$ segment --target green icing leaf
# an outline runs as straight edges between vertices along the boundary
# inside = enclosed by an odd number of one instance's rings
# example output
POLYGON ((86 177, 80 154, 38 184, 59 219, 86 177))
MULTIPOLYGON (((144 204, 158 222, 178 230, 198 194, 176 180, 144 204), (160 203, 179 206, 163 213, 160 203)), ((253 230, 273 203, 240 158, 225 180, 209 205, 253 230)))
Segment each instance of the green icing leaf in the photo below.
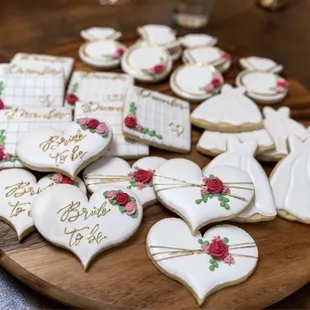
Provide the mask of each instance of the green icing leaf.
POLYGON ((209 241, 207 240, 205 240, 204 243, 205 244, 209 245, 209 241))
POLYGON ((210 265, 209 268, 211 271, 214 271, 214 266, 212 265, 210 265))
POLYGON ((212 258, 208 261, 212 264, 214 264, 215 261, 217 261, 213 258, 212 258))
POLYGON ((19 160, 18 156, 17 155, 13 155, 11 158, 11 162, 15 162, 19 160))
POLYGON ((103 194, 104 197, 106 197, 108 191, 105 191, 103 194))
POLYGON ((84 130, 87 130, 88 129, 87 125, 84 125, 80 127, 84 130))
POLYGON ((204 242, 202 239, 198 239, 198 243, 201 244, 205 243, 204 242))
POLYGON ((195 200, 196 205, 197 204, 199 204, 203 201, 200 199, 199 199, 195 200))
POLYGON ((95 133, 96 131, 96 129, 91 129, 89 130, 91 133, 95 133))
POLYGON ((224 201, 221 201, 220 204, 221 207, 225 207, 225 205, 226 205, 224 201))
POLYGON ((149 182, 148 185, 149 187, 153 187, 153 186, 152 182, 149 182))
POLYGON ((229 241, 230 240, 226 237, 225 237, 221 240, 225 243, 228 243, 229 241))
POLYGON ((124 213, 126 211, 125 208, 126 207, 120 206, 119 205, 119 209, 121 213, 124 213))
POLYGON ((108 134, 107 132, 103 133, 100 135, 105 138, 109 135, 108 134))
POLYGON ((208 194, 209 198, 213 198, 214 195, 211 193, 208 194))
POLYGON ((132 202, 136 202, 136 199, 134 197, 130 196, 130 201, 132 202))
POLYGON ((137 166, 134 166, 135 171, 136 170, 137 170, 141 169, 137 166))
POLYGON ((138 216, 138 211, 137 211, 130 216, 133 218, 137 218, 138 216))
POLYGON ((110 200, 110 202, 112 205, 116 205, 117 203, 117 201, 113 199, 114 200, 110 200))
POLYGON ((216 260, 215 260, 212 265, 217 268, 218 266, 218 264, 216 260))
POLYGON ((122 190, 117 190, 116 193, 122 193, 122 190))

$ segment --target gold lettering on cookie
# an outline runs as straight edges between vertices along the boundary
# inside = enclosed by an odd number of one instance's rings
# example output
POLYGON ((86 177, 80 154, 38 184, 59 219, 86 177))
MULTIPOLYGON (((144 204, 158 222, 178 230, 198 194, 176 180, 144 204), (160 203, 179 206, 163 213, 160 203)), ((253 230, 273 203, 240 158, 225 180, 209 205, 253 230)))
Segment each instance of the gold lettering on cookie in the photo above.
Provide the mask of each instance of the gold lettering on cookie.
POLYGON ((66 150, 59 152, 49 154, 50 158, 55 159, 55 164, 58 168, 58 166, 64 164, 68 157, 69 158, 70 158, 72 162, 78 159, 83 159, 83 157, 88 153, 80 150, 79 151, 79 146, 75 146, 70 152, 70 150, 66 150))
POLYGON ((64 233, 68 235, 70 235, 69 244, 70 247, 75 246, 77 246, 81 241, 84 237, 81 232, 82 231, 90 228, 87 226, 77 229, 75 227, 74 229, 70 231, 65 227, 64 233))
POLYGON ((122 107, 108 106, 101 105, 98 103, 88 102, 82 105, 83 113, 89 113, 101 111, 122 111, 123 109, 122 107))
POLYGON ((16 66, 18 65, 13 65, 6 69, 6 73, 13 74, 32 74, 45 75, 47 74, 56 75, 60 73, 62 72, 59 70, 54 69, 47 66, 41 70, 37 70, 28 68, 24 68, 26 69, 16 66))
MULTIPOLYGON (((9 202, 10 207, 12 207, 12 210, 10 214, 10 218, 16 217, 20 215, 22 213, 26 211, 27 210, 22 207, 23 206, 27 205, 31 205, 31 203, 30 202, 24 203, 22 203, 18 201, 14 204, 13 204, 9 202)), ((28 212, 28 216, 32 216, 31 215, 31 212, 30 215, 29 214, 29 210, 28 212)))
POLYGON ((98 224, 94 226, 89 235, 87 239, 88 239, 88 243, 90 244, 94 242, 98 244, 103 240, 107 238, 107 236, 103 236, 102 232, 98 232, 99 228, 99 224, 98 224))
POLYGON ((32 112, 25 110, 27 109, 12 108, 5 112, 5 116, 7 121, 12 121, 20 119, 62 119, 67 117, 71 118, 71 112, 64 113, 56 109, 53 109, 47 112, 32 112))
POLYGON ((30 186, 30 182, 24 182, 22 181, 5 187, 5 190, 7 190, 6 194, 5 192, 5 197, 11 197, 17 198, 22 196, 26 194, 28 194, 31 196, 39 194, 47 188, 54 185, 54 183, 52 183, 48 184, 45 188, 38 188, 36 189, 32 186, 30 186))
POLYGON ((93 78, 99 79, 112 80, 126 80, 126 78, 124 76, 120 75, 103 75, 97 74, 93 72, 89 72, 83 71, 80 75, 82 79, 93 78))

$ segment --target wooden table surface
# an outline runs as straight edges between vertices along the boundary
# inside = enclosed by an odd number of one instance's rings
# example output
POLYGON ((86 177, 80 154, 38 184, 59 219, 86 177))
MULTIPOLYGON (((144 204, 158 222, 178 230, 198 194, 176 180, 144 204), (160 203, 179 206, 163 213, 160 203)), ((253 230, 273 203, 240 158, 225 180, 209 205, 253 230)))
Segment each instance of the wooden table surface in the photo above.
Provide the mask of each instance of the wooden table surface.
MULTIPOLYGON (((30 1, 16 0, 14 1, 2 1, 0 5, 0 61, 4 62, 9 60, 16 52, 43 52, 59 45, 71 47, 68 43, 79 39, 79 31, 84 28, 96 25, 113 27, 123 32, 126 39, 134 39, 136 36, 135 27, 148 23, 156 23, 171 24, 171 13, 176 1, 156 0, 133 0, 128 4, 115 7, 108 7, 100 6, 97 0, 76 0, 30 1)), ((286 74, 295 77, 310 89, 310 60, 308 56, 310 49, 310 38, 307 33, 309 22, 308 18, 310 7, 310 1, 304 0, 292 1, 285 10, 277 12, 269 12, 257 8, 253 0, 223 0, 216 1, 209 25, 201 31, 211 34, 219 38, 222 46, 232 53, 242 51, 252 54, 269 57, 284 65, 286 74)), ((310 308, 310 286, 309 284, 273 307, 278 309, 310 308)), ((296 104, 301 107, 309 106, 309 110, 295 111, 293 115, 298 118, 310 118, 310 101, 307 96, 296 104)), ((61 307, 43 299, 49 307, 61 307)), ((179 32, 183 34, 189 31, 180 29, 179 32)))

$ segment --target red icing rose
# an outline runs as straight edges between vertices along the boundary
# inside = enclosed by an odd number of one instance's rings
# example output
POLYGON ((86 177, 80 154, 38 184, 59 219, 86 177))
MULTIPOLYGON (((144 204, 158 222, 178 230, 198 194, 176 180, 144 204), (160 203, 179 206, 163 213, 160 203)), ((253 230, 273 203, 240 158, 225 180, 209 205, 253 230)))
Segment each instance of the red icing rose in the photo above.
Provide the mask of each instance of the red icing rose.
POLYGON ((116 51, 118 55, 122 56, 125 52, 125 50, 121 47, 119 47, 119 49, 118 47, 116 51))
POLYGON ((62 183, 63 184, 72 184, 75 182, 69 178, 65 176, 63 176, 62 183))
POLYGON ((5 107, 5 106, 2 100, 0 98, 0 110, 4 109, 5 107))
POLYGON ((130 196, 126 193, 117 193, 115 198, 118 204, 122 206, 125 206, 130 200, 130 196))
POLYGON ((219 77, 215 77, 211 80, 213 81, 211 82, 214 87, 215 88, 219 88, 221 85, 221 79, 219 77))
POLYGON ((67 93, 66 100, 68 103, 68 104, 72 105, 76 103, 79 99, 75 94, 71 93, 69 93, 68 95, 67 93))
POLYGON ((137 120, 135 116, 134 115, 130 115, 126 117, 124 121, 125 125, 127 126, 125 127, 131 128, 135 128, 137 124, 137 120))
POLYGON ((222 241, 216 240, 210 244, 208 251, 209 251, 209 256, 210 254, 213 258, 223 260, 228 254, 228 248, 226 244, 222 241))
POLYGON ((154 66, 154 72, 157 73, 162 73, 164 70, 165 66, 161 64, 154 66))
POLYGON ((215 179, 207 178, 205 182, 205 184, 207 187, 209 193, 216 194, 223 192, 224 188, 224 186, 223 182, 219 179, 215 179))
POLYGON ((100 123, 97 119, 90 119, 87 124, 87 127, 90 129, 96 129, 97 127, 100 123))
POLYGON ((151 181, 153 174, 151 171, 143 170, 144 169, 140 169, 138 170, 134 173, 134 177, 136 181, 144 183, 147 183, 151 181))
POLYGON ((0 161, 4 159, 4 155, 5 155, 4 151, 1 147, 0 152, 0 161))

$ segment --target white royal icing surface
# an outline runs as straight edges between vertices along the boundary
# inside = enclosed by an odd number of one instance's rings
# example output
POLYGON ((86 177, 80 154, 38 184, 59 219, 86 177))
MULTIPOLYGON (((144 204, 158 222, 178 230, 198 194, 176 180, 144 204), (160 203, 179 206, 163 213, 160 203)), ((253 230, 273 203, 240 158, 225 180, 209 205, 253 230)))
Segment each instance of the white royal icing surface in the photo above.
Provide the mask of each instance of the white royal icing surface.
MULTIPOLYGON (((43 191, 56 184, 49 176, 45 176, 37 182, 36 178, 31 172, 21 169, 9 169, 0 171, 0 218, 11 225, 15 230, 19 240, 20 240, 28 234, 34 229, 34 225, 31 213, 32 203, 35 197, 43 191)), ((75 181, 82 193, 86 194, 86 188, 82 180, 77 177, 75 181)))
POLYGON ((283 66, 278 64, 274 61, 268 58, 253 56, 245 58, 242 58, 239 60, 240 64, 243 69, 250 69, 258 71, 264 71, 276 73, 280 72, 283 70, 283 66))
POLYGON ((227 147, 227 151, 214 158, 207 166, 205 169, 209 170, 215 167, 223 165, 229 165, 237 167, 241 169, 249 175, 253 183, 255 191, 255 196, 248 208, 237 217, 241 219, 246 219, 256 214, 259 214, 266 217, 272 217, 276 215, 276 212, 274 199, 266 172, 254 157, 257 146, 257 142, 254 140, 248 141, 243 143, 239 141, 237 137, 232 136, 228 138, 227 147))
POLYGON ((217 43, 217 39, 209 35, 205 34, 200 34, 196 33, 198 34, 189 34, 183 37, 181 37, 178 39, 181 44, 185 47, 208 46, 211 46, 216 44, 217 43))
POLYGON ((74 178, 81 169, 81 165, 92 160, 107 149, 112 138, 112 133, 111 128, 107 125, 109 129, 108 136, 105 138, 95 132, 93 133, 87 129, 83 130, 80 125, 75 122, 73 122, 64 129, 64 131, 59 131, 51 129, 41 129, 25 134, 18 143, 16 151, 19 158, 24 165, 43 171, 59 171, 71 178, 74 178))
MULTIPOLYGON (((213 227, 206 231, 204 235, 199 232, 193 237, 190 231, 186 224, 181 219, 173 218, 166 218, 153 225, 148 234, 147 239, 147 248, 150 256, 155 265, 159 267, 161 271, 182 283, 188 285, 193 291, 198 303, 202 304, 207 296, 211 293, 221 288, 226 287, 245 280, 254 270, 257 264, 258 258, 258 249, 252 237, 245 231, 235 226, 229 225, 218 225, 213 227), (213 271, 209 270, 211 255, 204 253, 166 259, 171 254, 166 254, 169 249, 157 248, 159 246, 187 249, 193 249, 200 250, 201 246, 198 241, 200 239, 207 240, 211 243, 213 238, 219 236, 229 238, 229 245, 246 244, 250 246, 237 249, 233 249, 229 250, 236 262, 230 265, 226 264, 222 261, 218 261, 218 266, 213 271), (153 254, 163 252, 163 254, 155 255, 153 254), (239 256, 240 254, 252 257, 239 256)), ((176 253, 176 250, 169 250, 176 253)))
POLYGON ((187 221, 193 233, 203 226, 209 223, 220 221, 234 217, 248 206, 254 195, 253 185, 249 175, 240 169, 232 166, 220 166, 205 170, 203 173, 198 165, 189 160, 183 159, 170 159, 156 170, 153 179, 153 184, 156 194, 160 201, 187 221), (248 190, 236 188, 231 188, 231 194, 242 197, 246 201, 229 196, 230 209, 228 210, 220 206, 220 203, 216 196, 206 202, 196 203, 196 200, 201 198, 201 187, 203 184, 203 177, 207 177, 211 174, 217 176, 223 183, 228 182, 249 182, 246 187, 253 190, 248 190))
POLYGON ((262 110, 265 117, 264 121, 264 125, 266 129, 274 141, 277 150, 273 151, 264 153, 264 155, 268 155, 268 157, 272 157, 277 156, 282 157, 288 154, 287 141, 289 135, 294 134, 302 140, 308 139, 309 134, 304 126, 296 121, 290 118, 290 109, 287 107, 282 107, 277 110, 270 107, 266 107, 262 110))
POLYGON ((121 33, 116 31, 112 28, 106 27, 92 27, 81 31, 80 34, 81 35, 83 39, 90 41, 99 40, 104 40, 111 39, 116 40, 120 38, 122 34, 121 33))
MULTIPOLYGON (((130 166, 125 160, 115 157, 102 158, 91 164, 84 170, 83 177, 89 191, 94 192, 107 184, 111 184, 114 186, 119 186, 130 187, 130 183, 131 179, 128 174, 135 171, 135 167, 146 170, 154 170, 166 161, 166 159, 159 157, 151 156, 149 157, 141 158, 130 166)), ((134 187, 129 188, 139 197, 143 207, 146 207, 155 203, 157 201, 153 188, 147 185, 141 189, 134 187)))
POLYGON ((107 186, 93 194, 88 201, 87 197, 79 190, 74 185, 57 185, 37 197, 33 203, 33 218, 37 229, 43 237, 52 243, 68 250, 75 254, 81 262, 85 271, 93 258, 102 251, 123 242, 131 237, 138 228, 141 222, 143 213, 143 209, 137 196, 132 192, 126 188, 107 186), (104 192, 111 190, 121 190, 128 194, 136 200, 138 214, 136 218, 121 212, 117 205, 113 205, 104 196, 104 192))
POLYGON ((232 126, 238 126, 249 123, 256 124, 262 122, 262 116, 260 111, 258 107, 251 99, 247 98, 244 94, 244 88, 240 87, 234 88, 228 84, 224 84, 222 88, 221 94, 215 96, 210 99, 203 102, 192 112, 191 117, 199 120, 203 120, 208 122, 212 124, 216 124, 223 123, 228 124, 232 126))
POLYGON ((297 218, 309 221, 310 219, 310 177, 309 179, 310 171, 310 138, 303 142, 294 135, 290 135, 288 141, 290 149, 290 153, 279 163, 272 172, 270 182, 275 199, 277 209, 286 211, 297 218))
POLYGON ((168 149, 172 149, 181 152, 188 152, 191 147, 191 126, 189 118, 190 112, 189 103, 185 101, 156 92, 137 87, 133 87, 128 91, 124 106, 124 115, 123 132, 129 134, 138 140, 150 141, 149 143, 159 148, 168 149), (158 136, 150 136, 150 135, 134 129, 130 128, 125 125, 125 120, 127 116, 132 114, 130 110, 131 103, 135 103, 136 109, 136 115, 137 123, 150 130, 155 130, 157 135, 158 136), (162 137, 160 139, 158 135, 162 137))

